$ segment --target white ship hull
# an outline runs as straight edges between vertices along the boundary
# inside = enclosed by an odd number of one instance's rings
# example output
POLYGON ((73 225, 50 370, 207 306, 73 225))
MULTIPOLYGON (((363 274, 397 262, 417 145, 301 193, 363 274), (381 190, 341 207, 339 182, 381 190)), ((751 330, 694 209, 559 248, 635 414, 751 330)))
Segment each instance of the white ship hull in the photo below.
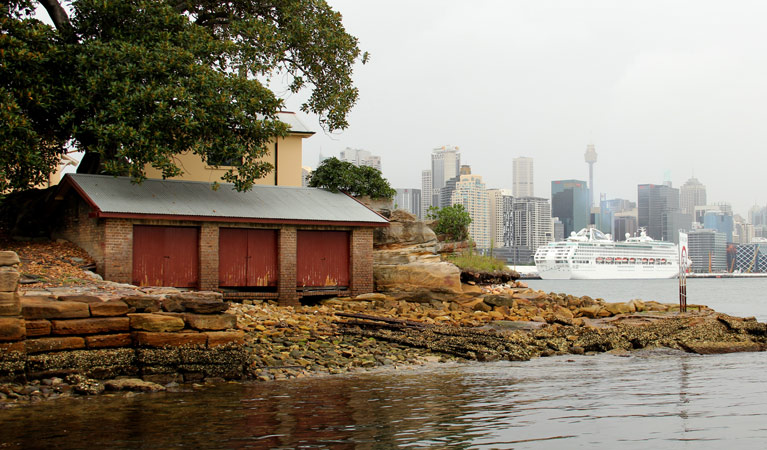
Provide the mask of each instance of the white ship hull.
POLYGON ((678 277, 679 269, 678 250, 676 244, 659 241, 655 241, 645 236, 641 238, 633 238, 625 242, 614 242, 597 231, 584 230, 565 241, 551 243, 538 249, 534 257, 539 276, 543 279, 665 279, 678 277))

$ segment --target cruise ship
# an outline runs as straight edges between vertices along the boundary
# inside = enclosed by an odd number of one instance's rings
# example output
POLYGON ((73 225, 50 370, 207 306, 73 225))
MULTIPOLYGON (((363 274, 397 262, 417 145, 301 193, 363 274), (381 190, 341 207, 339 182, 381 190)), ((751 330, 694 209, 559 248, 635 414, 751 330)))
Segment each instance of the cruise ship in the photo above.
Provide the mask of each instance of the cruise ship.
POLYGON ((537 249, 534 258, 539 275, 543 279, 640 279, 673 278, 679 274, 679 258, 677 245, 669 242, 656 241, 646 235, 645 230, 640 230, 640 235, 633 237, 627 236, 626 241, 615 242, 609 236, 594 228, 585 228, 573 234, 564 241, 550 243, 537 249))

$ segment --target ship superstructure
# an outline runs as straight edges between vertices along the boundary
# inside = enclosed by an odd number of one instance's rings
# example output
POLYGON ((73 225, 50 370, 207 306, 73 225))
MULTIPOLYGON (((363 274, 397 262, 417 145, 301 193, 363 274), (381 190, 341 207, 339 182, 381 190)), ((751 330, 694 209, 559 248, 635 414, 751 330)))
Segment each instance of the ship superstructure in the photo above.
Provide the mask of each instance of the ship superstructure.
POLYGON ((594 228, 585 228, 573 234, 564 241, 550 243, 537 249, 534 258, 538 272, 542 279, 632 279, 673 278, 678 275, 679 269, 677 244, 652 240, 642 229, 639 236, 629 237, 624 241, 615 242, 609 236, 594 228))

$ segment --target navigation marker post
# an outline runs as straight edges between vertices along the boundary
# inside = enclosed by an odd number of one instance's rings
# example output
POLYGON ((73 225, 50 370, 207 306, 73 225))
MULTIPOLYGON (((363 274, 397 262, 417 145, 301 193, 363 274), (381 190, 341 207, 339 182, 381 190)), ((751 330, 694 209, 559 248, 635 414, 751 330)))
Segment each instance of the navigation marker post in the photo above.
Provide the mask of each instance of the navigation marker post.
POLYGON ((687 291, 686 274, 688 255, 688 234, 680 231, 679 236, 679 291, 680 312, 686 312, 687 300, 687 291))

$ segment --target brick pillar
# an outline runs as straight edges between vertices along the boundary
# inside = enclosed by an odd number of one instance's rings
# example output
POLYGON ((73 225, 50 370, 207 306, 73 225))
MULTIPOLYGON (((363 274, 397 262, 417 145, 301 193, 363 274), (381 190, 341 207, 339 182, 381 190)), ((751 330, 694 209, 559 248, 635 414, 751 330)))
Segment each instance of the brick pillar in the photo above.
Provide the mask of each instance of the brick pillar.
POLYGON ((107 219, 105 223, 104 242, 104 279, 110 281, 125 283, 132 283, 133 245, 133 224, 127 220, 121 219, 107 219))
POLYGON ((350 284, 352 296, 373 292, 373 229, 369 227, 363 228, 354 228, 351 235, 351 277, 350 284))
POLYGON ((202 223, 200 233, 200 290, 216 290, 219 286, 219 226, 215 224, 202 223))
POLYGON ((18 266, 20 262, 18 255, 12 251, 0 251, 0 353, 6 350, 11 350, 6 343, 10 341, 18 341, 24 339, 26 335, 26 328, 24 319, 21 316, 21 307, 20 298, 18 292, 18 281, 20 276, 18 270, 18 266))
POLYGON ((296 264, 297 242, 297 231, 295 227, 284 226, 279 232, 278 241, 279 274, 278 289, 278 303, 282 306, 299 305, 299 296, 296 287, 297 283, 296 264))

